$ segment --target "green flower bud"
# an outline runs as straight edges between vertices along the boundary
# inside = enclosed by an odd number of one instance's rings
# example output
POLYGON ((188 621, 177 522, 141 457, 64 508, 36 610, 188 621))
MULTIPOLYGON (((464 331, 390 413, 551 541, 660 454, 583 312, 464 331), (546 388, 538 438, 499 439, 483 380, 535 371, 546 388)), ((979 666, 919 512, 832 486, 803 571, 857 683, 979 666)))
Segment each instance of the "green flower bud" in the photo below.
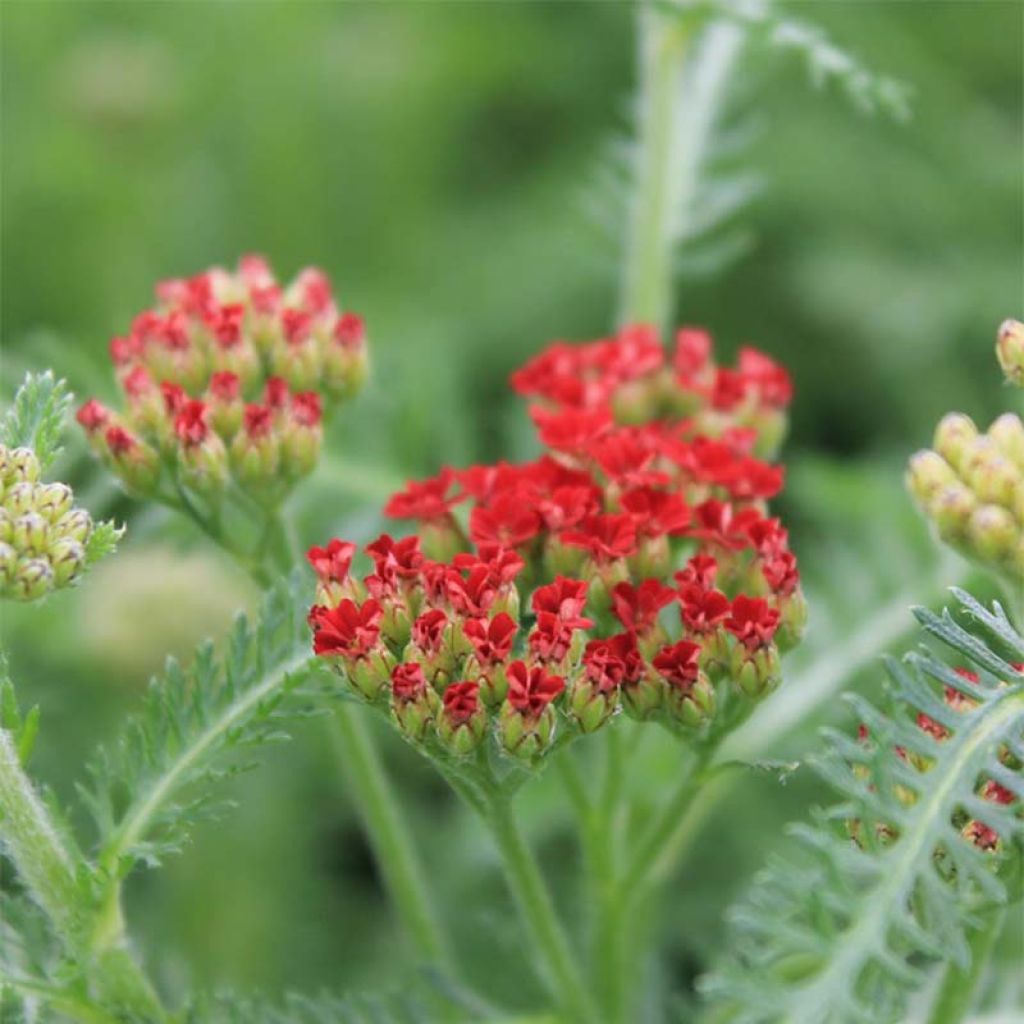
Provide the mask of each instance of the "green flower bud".
POLYGON ((1008 381, 1019 387, 1024 387, 1024 324, 1017 320, 1007 319, 1000 327, 997 335, 996 352, 999 363, 1008 381))
POLYGON ((714 689, 706 675, 701 671, 689 689, 673 686, 667 688, 666 708, 672 716, 687 726, 696 727, 715 713, 715 698, 714 689))
POLYGON ((567 708, 568 714, 576 723, 581 732, 586 733, 594 732, 606 723, 614 715, 618 705, 618 689, 606 692, 601 690, 589 680, 582 676, 575 679, 569 689, 567 708))
POLYGON ((282 430, 281 446, 282 464, 289 479, 297 479, 305 476, 312 472, 318 460, 323 440, 323 432, 320 426, 308 426, 292 421, 282 430))
POLYGON ((10 585, 13 581, 18 565, 18 555, 13 546, 5 541, 0 541, 0 583, 5 587, 10 585))
POLYGON ((1012 503, 1015 486, 1020 475, 1013 462, 1004 456, 994 442, 986 437, 979 437, 965 449, 964 459, 961 469, 964 478, 981 502, 999 504, 1008 506, 1012 503))
POLYGON ((393 700, 391 709, 393 717, 400 730, 410 739, 420 743, 434 728, 441 709, 441 700, 436 692, 429 686, 413 700, 393 700))
POLYGON ((988 435, 998 447, 1005 456, 1012 460, 1019 470, 1024 471, 1024 422, 1016 415, 1012 413, 1005 413, 996 419, 989 428, 988 435))
POLYGON ((758 699, 770 692, 776 687, 781 677, 781 669, 778 649, 774 644, 749 652, 743 644, 736 644, 733 650, 730 667, 732 675, 741 689, 747 696, 758 699))
POLYGON ((30 448, 20 447, 9 450, 7 476, 8 483, 21 481, 34 482, 40 477, 41 468, 37 457, 30 448))
POLYGON ((958 478, 956 471, 941 455, 929 448, 917 452, 909 460, 906 478, 908 488, 915 499, 922 507, 926 507, 936 494, 946 485, 957 482, 958 478))
POLYGON ((556 715, 554 707, 549 705, 535 718, 528 717, 514 708, 506 701, 502 708, 498 722, 498 732, 499 740, 504 750, 521 760, 533 761, 543 754, 552 741, 556 726, 556 715))
POLYGON ((10 487, 5 496, 5 506, 11 515, 17 517, 36 510, 36 503, 37 485, 29 482, 19 482, 10 487))
POLYGON ((232 470, 237 481, 247 492, 267 498, 276 495, 280 462, 280 446, 276 432, 272 431, 254 437, 244 430, 235 436, 230 452, 232 470))
POLYGON ((13 518, 6 508, 0 506, 0 542, 10 543, 13 536, 13 518))
POLYGON ((632 717, 639 720, 647 719, 663 706, 665 685, 659 676, 645 675, 637 683, 622 686, 622 703, 627 713, 632 717))
POLYGON ((353 688, 368 701, 377 702, 390 684, 391 673, 397 661, 382 645, 379 648, 364 658, 354 659, 345 659, 346 675, 353 688))
POLYGON ((977 428, 971 419, 965 415, 957 413, 950 413, 943 417, 936 428, 933 444, 934 449, 956 470, 960 470, 965 449, 979 436, 977 428))
POLYGON ((29 601, 42 596, 52 589, 54 582, 54 573, 48 561, 43 558, 31 558, 20 562, 15 573, 12 587, 14 595, 17 599, 29 601))
POLYGON ((29 512, 16 518, 13 523, 12 540, 14 546, 17 550, 34 554, 40 554, 46 551, 50 537, 50 528, 45 519, 36 512, 29 512))
POLYGON ((57 482, 38 486, 36 496, 36 510, 50 522, 54 523, 73 507, 73 493, 70 487, 62 483, 57 482))
POLYGON ((995 562, 1009 556, 1016 546, 1020 536, 1017 524, 1010 512, 998 505, 985 504, 979 506, 971 516, 968 528, 968 539, 974 553, 984 561, 995 562))
POLYGON ((53 532, 60 537, 75 540, 81 543, 85 542, 91 533, 93 524, 90 514, 83 508, 73 508, 60 517, 53 526, 53 532))
POLYGON ((778 631, 775 638, 781 653, 785 653, 794 648, 800 641, 804 634, 808 618, 808 606, 802 590, 798 588, 791 594, 779 600, 778 607, 780 614, 780 622, 778 631))
POLYGON ((940 537, 946 542, 956 544, 961 543, 966 537, 968 525, 971 516, 978 504, 978 500, 969 487, 960 482, 945 486, 935 497, 929 507, 928 512, 936 526, 940 537))
POLYGON ((183 482, 196 493, 208 496, 215 496, 222 492, 227 481, 228 473, 228 465, 227 452, 221 439, 212 431, 198 444, 183 445, 181 449, 180 471, 183 482))
POLYGON ((85 550, 82 544, 69 538, 62 538, 51 544, 49 551, 49 559, 54 572, 56 586, 63 586, 71 582, 81 571, 85 564, 86 558, 85 550))

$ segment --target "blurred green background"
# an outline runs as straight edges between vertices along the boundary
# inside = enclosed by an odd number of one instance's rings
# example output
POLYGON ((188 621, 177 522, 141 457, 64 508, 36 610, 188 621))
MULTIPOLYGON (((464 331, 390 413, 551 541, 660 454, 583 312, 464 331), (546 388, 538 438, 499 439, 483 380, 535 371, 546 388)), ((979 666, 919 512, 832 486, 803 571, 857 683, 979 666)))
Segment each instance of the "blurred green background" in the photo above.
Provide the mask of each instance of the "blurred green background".
MULTIPOLYGON (((25 368, 55 367, 81 396, 112 394, 105 347, 150 300, 153 282, 261 250, 286 277, 309 262, 326 268, 344 305, 367 316, 374 364, 372 384, 334 426, 328 459, 294 503, 304 545, 337 534, 368 540, 381 525, 377 510, 392 486, 441 464, 526 455, 532 448, 523 407, 507 392, 507 372, 551 339, 596 337, 613 324, 622 235, 615 208, 595 211, 593 184, 612 140, 625 134, 634 73, 633 8, 617 3, 6 2, 2 6, 2 331, 5 398, 25 368)), ((832 91, 811 89, 804 69, 781 53, 754 48, 740 66, 731 113, 756 129, 739 162, 765 178, 763 194, 742 216, 754 244, 738 262, 680 278, 677 320, 711 326, 725 355, 750 340, 789 365, 797 383, 784 510, 815 602, 812 638, 792 670, 806 695, 836 685, 837 666, 865 658, 857 685, 878 688, 873 651, 906 635, 909 602, 939 599, 939 584, 965 578, 962 565, 939 561, 901 491, 901 461, 954 406, 986 423, 1009 404, 991 354, 996 323, 1022 311, 1022 67, 1024 8, 1018 2, 835 2, 787 8, 826 27, 836 41, 913 89, 909 124, 860 115, 832 91)), ((200 831, 187 855, 133 883, 129 915, 163 985, 373 988, 409 965, 323 730, 314 722, 231 789, 240 809, 200 831)), ((24 701, 42 703, 45 723, 35 770, 65 797, 94 743, 109 737, 167 651, 185 652, 254 598, 246 582, 184 525, 123 499, 71 439, 60 470, 94 512, 128 520, 123 551, 79 589, 30 612, 5 610, 1 633, 24 701)), ((514 1009, 532 1003, 517 932, 487 839, 411 752, 385 737, 386 751, 424 848, 438 897, 454 920, 468 973, 514 1009)), ((660 911, 668 939, 649 971, 684 992, 721 941, 723 908, 819 790, 807 770, 782 786, 770 772, 752 776, 724 800, 660 911)), ((527 791, 525 809, 564 904, 571 905, 576 864, 561 793, 552 779, 527 791)), ((766 754, 789 757, 812 747, 818 712, 788 731, 798 706, 780 710, 766 754)), ((674 772, 673 749, 652 740, 634 784, 653 794, 674 772)))

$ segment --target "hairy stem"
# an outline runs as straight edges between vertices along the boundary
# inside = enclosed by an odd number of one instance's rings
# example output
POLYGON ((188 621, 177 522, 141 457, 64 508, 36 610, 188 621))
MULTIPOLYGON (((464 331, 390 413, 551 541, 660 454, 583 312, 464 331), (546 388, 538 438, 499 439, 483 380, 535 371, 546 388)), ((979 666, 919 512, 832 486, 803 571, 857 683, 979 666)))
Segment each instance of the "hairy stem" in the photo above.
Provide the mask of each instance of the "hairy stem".
POLYGON ((684 19, 667 14, 646 3, 638 7, 639 85, 639 147, 620 302, 620 323, 647 322, 663 328, 670 314, 674 217, 678 209, 678 170, 680 144, 676 106, 683 92, 689 28, 684 19))
POLYGON ((942 983, 936 994, 928 1019, 928 1024, 958 1024, 965 1019, 970 1011, 986 966, 1000 935, 1006 915, 1006 906, 995 906, 982 915, 979 927, 972 932, 969 938, 970 962, 965 970, 953 963, 947 965, 942 983))
POLYGON ((6 729, 0 729, 0 832, 6 852, 13 862, 20 878, 34 899, 44 910, 58 932, 64 936, 73 936, 79 931, 80 923, 75 912, 81 898, 76 882, 77 858, 67 849, 44 804, 22 768, 14 739, 6 729))
POLYGON ((533 942, 542 976, 553 998, 571 1020, 586 1024, 601 1019, 595 1015, 569 942, 556 913, 551 896, 536 861, 515 819, 510 800, 496 795, 490 802, 487 819, 501 854, 508 883, 533 942))
POLYGON ((352 784, 359 809, 390 894, 401 918, 422 957, 434 966, 450 966, 451 958, 447 944, 430 901, 424 875, 411 836, 359 708, 344 702, 335 712, 334 746, 345 773, 352 784))

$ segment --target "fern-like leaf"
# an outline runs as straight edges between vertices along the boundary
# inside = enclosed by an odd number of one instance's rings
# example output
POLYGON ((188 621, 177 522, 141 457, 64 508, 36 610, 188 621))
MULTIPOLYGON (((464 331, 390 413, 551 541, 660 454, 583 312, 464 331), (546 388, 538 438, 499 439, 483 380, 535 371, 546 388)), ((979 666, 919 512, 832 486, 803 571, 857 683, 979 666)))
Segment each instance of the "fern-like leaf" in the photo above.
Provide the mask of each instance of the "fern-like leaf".
POLYGON ((45 469, 60 452, 60 439, 65 417, 72 398, 64 380, 55 378, 51 370, 40 374, 28 373, 16 394, 13 403, 0 424, 0 442, 9 447, 27 447, 34 450, 41 466, 45 469))
POLYGON ((185 1024, 367 1024, 428 1024, 439 1019, 435 1006, 416 995, 401 993, 336 996, 329 994, 310 996, 288 993, 280 1003, 242 997, 225 993, 199 1000, 185 1015, 185 1024))
POLYGON ((924 982, 927 963, 941 960, 967 966, 970 936, 980 909, 1007 899, 1000 870, 1024 835, 1024 824, 1018 811, 1024 796, 1021 756, 1024 752, 1024 674, 1013 667, 1024 660, 1024 640, 997 607, 988 611, 963 592, 956 592, 966 623, 961 625, 949 612, 940 617, 919 608, 916 613, 927 629, 971 663, 981 677, 975 685, 924 649, 890 665, 894 707, 886 712, 859 698, 851 698, 870 738, 865 742, 830 733, 827 751, 815 762, 822 775, 840 793, 841 803, 794 830, 804 855, 772 863, 734 914, 731 959, 704 986, 716 1007, 715 1020, 805 1023, 835 1021, 887 1021, 903 1019, 906 996, 924 982), (999 834, 998 851, 985 852, 963 834, 964 822, 976 820, 999 834), (1010 805, 982 799, 980 788, 991 779, 1014 795, 1010 805), (944 699, 943 688, 955 690, 965 701, 944 699), (930 719, 931 729, 921 728, 922 715, 930 719))
POLYGON ((224 756, 288 737, 280 730, 284 720, 302 713, 282 705, 305 677, 309 658, 304 616, 305 597, 298 575, 289 582, 279 584, 267 594, 259 620, 254 624, 241 614, 220 656, 209 642, 198 649, 189 668, 169 660, 164 676, 152 682, 143 709, 113 744, 100 750, 90 767, 92 785, 79 791, 97 824, 100 840, 97 864, 109 879, 119 879, 138 863, 156 864, 165 855, 180 848, 193 822, 221 810, 210 794, 216 782, 247 767, 243 761, 224 756))

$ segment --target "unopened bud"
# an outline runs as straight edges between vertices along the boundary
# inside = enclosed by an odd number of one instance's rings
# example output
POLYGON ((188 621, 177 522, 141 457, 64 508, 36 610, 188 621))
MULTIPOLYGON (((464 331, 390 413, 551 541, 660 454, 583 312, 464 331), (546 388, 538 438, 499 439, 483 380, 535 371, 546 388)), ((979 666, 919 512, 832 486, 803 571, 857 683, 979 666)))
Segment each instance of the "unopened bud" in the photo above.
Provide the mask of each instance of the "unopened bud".
POLYGON ((997 358, 1007 380, 1019 387, 1024 387, 1024 323, 1009 318, 1001 324, 998 332, 996 347, 997 358))
POLYGON ((1018 469, 1024 472, 1024 422, 1016 415, 1012 413, 1005 413, 996 419, 989 428, 988 435, 998 447, 1002 454, 1011 459, 1018 469))
POLYGON ((85 509, 74 508, 64 514, 54 525, 54 531, 57 535, 83 543, 85 542, 92 530, 92 518, 85 509))
POLYGON ((370 702, 376 702, 387 689, 396 660, 383 645, 379 645, 365 657, 354 659, 344 659, 347 678, 355 690, 370 702))
POLYGON ((9 481, 35 482, 39 477, 41 469, 37 456, 30 448, 19 447, 9 450, 9 460, 7 473, 9 481))
POLYGON ((12 533, 12 540, 16 549, 23 552, 30 552, 34 554, 41 554, 47 549, 49 541, 49 526, 44 518, 36 512, 29 512, 14 519, 12 533))
POLYGON ((54 586, 54 573, 48 561, 43 558, 31 558, 20 562, 15 573, 12 588, 16 597, 22 600, 33 600, 46 594, 54 586))
POLYGON ((0 541, 0 584, 7 585, 12 584, 18 565, 18 557, 17 552, 11 544, 5 541, 0 541))
POLYGON ((778 607, 780 614, 779 628, 775 638, 781 653, 785 653, 794 648, 801 640, 805 631, 808 618, 808 605, 801 588, 799 588, 791 594, 779 600, 778 607))
POLYGON ((772 691, 780 680, 780 662, 778 650, 774 644, 751 651, 741 644, 737 644, 734 648, 730 667, 732 675, 744 693, 753 698, 757 699, 772 691))
POLYGON ((219 436, 211 431, 199 444, 185 444, 181 446, 181 459, 180 463, 182 480, 193 490, 203 495, 215 495, 222 491, 226 483, 228 474, 228 465, 227 452, 219 436))
POLYGON ((0 506, 0 542, 9 543, 13 535, 13 518, 6 508, 0 506))
POLYGON ((978 504, 978 500, 971 489, 964 484, 959 482, 945 486, 935 497, 928 510, 941 538, 950 543, 959 544, 965 539, 970 518, 978 504))
POLYGON ((73 539, 63 538, 52 543, 49 550, 50 562, 54 572, 56 586, 63 586, 72 581, 80 572, 85 565, 86 555, 83 545, 73 539))
POLYGON ((5 494, 4 505, 11 515, 16 517, 36 510, 36 499, 37 485, 29 482, 19 482, 10 487, 5 494))
POLYGON ((622 685, 622 698, 623 706, 630 716, 639 720, 645 720, 662 707, 664 699, 665 684, 659 677, 647 673, 636 683, 622 685))
POLYGON ((615 713, 618 703, 618 690, 603 691, 584 676, 579 676, 569 688, 567 707, 570 717, 574 719, 581 732, 587 733, 594 732, 606 723, 615 713))
POLYGON ((968 528, 968 539, 975 554, 985 561, 1000 561, 1012 552, 1019 538, 1019 531, 1015 520, 1011 513, 1001 506, 992 504, 985 504, 978 507, 971 516, 968 528))
POLYGON ((1013 496, 1019 474, 1013 462, 1003 455, 997 445, 987 437, 979 437, 965 449, 961 470, 964 478, 981 502, 999 504, 1008 506, 1012 504, 1013 496))
POLYGON ((438 739, 456 756, 466 756, 482 742, 487 733, 487 717, 478 696, 478 685, 471 681, 451 683, 445 690, 443 697, 443 708, 437 724, 438 739))
POLYGON ((519 711, 506 701, 499 716, 498 731, 499 739, 504 750, 521 760, 532 761, 541 755, 548 747, 553 739, 556 723, 555 709, 550 704, 536 717, 529 716, 519 711))
POLYGON ((52 523, 56 522, 72 508, 73 500, 73 493, 70 487, 62 483, 56 482, 37 487, 36 499, 35 503, 37 511, 52 523))
POLYGON ((667 686, 667 707, 677 720, 691 727, 695 727, 713 715, 715 707, 715 696, 713 687, 705 674, 701 672, 689 687, 667 686))
POLYGON ((906 477, 908 488, 915 499, 923 507, 927 507, 932 498, 945 486, 958 480, 956 470, 940 455, 929 448, 917 452, 909 460, 906 477))
POLYGON ((942 418, 936 428, 933 444, 934 449, 956 470, 961 470, 965 451, 978 436, 977 428, 971 419, 965 415, 951 412, 942 418))

